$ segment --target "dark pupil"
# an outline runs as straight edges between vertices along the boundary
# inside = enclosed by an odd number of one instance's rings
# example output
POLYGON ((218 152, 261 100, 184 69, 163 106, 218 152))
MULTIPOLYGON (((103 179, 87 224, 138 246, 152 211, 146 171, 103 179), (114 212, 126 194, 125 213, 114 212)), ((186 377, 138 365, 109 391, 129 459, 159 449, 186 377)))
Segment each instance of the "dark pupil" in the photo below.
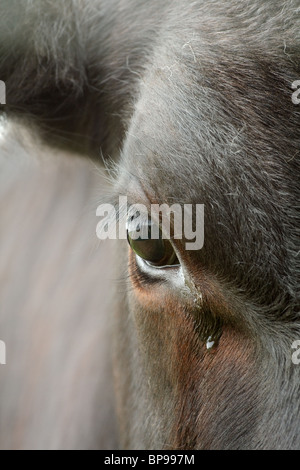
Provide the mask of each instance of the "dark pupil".
POLYGON ((155 239, 151 239, 151 229, 152 225, 150 220, 141 227, 138 225, 132 228, 130 226, 127 231, 127 237, 129 244, 136 254, 146 261, 156 266, 161 266, 165 265, 178 264, 178 260, 172 247, 168 240, 163 240, 161 232, 159 229, 159 238, 155 239))

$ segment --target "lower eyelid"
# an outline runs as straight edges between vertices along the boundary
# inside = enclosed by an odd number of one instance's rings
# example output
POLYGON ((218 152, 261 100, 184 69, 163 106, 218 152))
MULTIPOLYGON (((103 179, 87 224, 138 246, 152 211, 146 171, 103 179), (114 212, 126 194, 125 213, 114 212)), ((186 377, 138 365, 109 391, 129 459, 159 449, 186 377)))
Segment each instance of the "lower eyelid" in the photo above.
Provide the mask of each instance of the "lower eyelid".
POLYGON ((128 272, 131 285, 133 289, 141 293, 150 289, 160 289, 162 286, 174 289, 185 290, 186 286, 183 270, 181 265, 175 265, 165 268, 157 268, 147 264, 143 259, 138 256, 131 250, 129 250, 128 272))
POLYGON ((149 262, 145 260, 143 260, 140 256, 136 255, 135 254, 136 260, 137 265, 138 264, 139 268, 148 273, 150 275, 154 277, 156 272, 161 273, 157 276, 161 276, 162 272, 165 271, 175 270, 179 268, 180 264, 173 265, 157 266, 153 265, 149 262))
MULTIPOLYGON (((185 289, 185 279, 181 265, 176 265, 156 268, 147 264, 142 260, 138 260, 136 257, 136 261, 138 268, 143 274, 151 283, 155 282, 162 283, 166 286, 166 283, 174 288, 179 289, 185 289)), ((145 283, 142 285, 145 287, 145 283)))

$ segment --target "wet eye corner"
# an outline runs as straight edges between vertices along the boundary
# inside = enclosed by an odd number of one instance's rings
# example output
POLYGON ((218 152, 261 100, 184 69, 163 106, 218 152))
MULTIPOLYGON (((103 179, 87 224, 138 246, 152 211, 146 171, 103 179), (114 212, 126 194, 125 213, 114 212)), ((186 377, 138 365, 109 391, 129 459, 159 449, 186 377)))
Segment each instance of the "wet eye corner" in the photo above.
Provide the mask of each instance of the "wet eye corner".
MULTIPOLYGON (((145 221, 149 219, 156 222, 151 227, 151 239, 160 238, 159 227, 163 227, 163 239, 186 239, 185 250, 197 251, 203 248, 204 242, 204 204, 173 204, 171 207, 166 204, 151 204, 150 215, 147 207, 143 204, 128 204, 127 196, 119 196, 119 201, 114 204, 101 204, 97 207, 96 216, 102 217, 96 228, 97 237, 101 240, 110 239, 127 239, 127 226, 120 221, 127 221, 127 224, 135 221, 135 231, 138 232, 138 222, 139 220, 141 230, 150 230, 145 221), (117 224, 118 226, 118 235, 117 232, 117 224), (171 230, 173 234, 171 237, 171 230)), ((149 236, 147 231, 143 237, 149 236)))

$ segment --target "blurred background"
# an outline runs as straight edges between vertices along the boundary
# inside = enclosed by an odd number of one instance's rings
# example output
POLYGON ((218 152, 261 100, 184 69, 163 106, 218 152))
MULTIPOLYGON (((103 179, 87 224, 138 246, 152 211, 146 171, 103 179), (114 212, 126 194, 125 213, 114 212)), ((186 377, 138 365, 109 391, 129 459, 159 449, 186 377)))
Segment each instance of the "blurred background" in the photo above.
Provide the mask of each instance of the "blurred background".
POLYGON ((61 151, 49 149, 32 138, 16 123, 7 124, 3 117, 0 126, 0 338, 6 345, 6 365, 0 365, 0 448, 34 449, 57 448, 98 448, 107 449, 115 447, 115 426, 113 408, 110 347, 111 343, 110 329, 113 315, 111 301, 115 274, 112 269, 113 249, 110 242, 100 242, 96 236, 96 208, 108 184, 102 169, 93 162, 61 151))

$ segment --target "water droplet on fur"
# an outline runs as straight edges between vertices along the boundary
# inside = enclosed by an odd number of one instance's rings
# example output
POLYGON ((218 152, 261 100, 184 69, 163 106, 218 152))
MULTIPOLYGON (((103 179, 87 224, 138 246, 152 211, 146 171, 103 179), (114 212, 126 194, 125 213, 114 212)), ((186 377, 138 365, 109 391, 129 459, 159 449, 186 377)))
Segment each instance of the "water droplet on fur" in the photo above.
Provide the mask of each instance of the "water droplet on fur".
POLYGON ((206 346, 206 349, 209 351, 214 351, 218 347, 219 343, 222 333, 222 329, 218 329, 218 330, 214 332, 215 333, 208 336, 205 342, 206 346))
POLYGON ((209 336, 206 342, 206 349, 210 349, 215 345, 215 341, 211 339, 213 338, 210 336, 209 336))

